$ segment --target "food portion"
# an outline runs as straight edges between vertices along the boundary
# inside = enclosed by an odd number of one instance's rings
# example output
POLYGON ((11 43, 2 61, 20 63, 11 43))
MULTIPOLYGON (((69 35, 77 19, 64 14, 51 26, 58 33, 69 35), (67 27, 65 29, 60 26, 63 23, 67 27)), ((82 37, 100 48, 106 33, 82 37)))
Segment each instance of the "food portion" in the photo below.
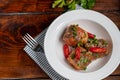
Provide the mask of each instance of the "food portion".
POLYGON ((79 25, 72 25, 70 26, 66 29, 66 30, 64 34, 63 39, 65 43, 71 46, 76 46, 79 41, 83 42, 81 43, 86 43, 88 39, 88 35, 86 31, 85 31, 79 27, 77 26, 79 25))
POLYGON ((76 70, 86 70, 87 67, 93 60, 104 57, 104 56, 108 55, 108 42, 107 44, 106 40, 102 39, 98 39, 97 40, 96 35, 93 34, 84 30, 77 25, 70 25, 65 31, 63 35, 64 46, 63 47, 64 55, 68 63, 73 66, 76 70))

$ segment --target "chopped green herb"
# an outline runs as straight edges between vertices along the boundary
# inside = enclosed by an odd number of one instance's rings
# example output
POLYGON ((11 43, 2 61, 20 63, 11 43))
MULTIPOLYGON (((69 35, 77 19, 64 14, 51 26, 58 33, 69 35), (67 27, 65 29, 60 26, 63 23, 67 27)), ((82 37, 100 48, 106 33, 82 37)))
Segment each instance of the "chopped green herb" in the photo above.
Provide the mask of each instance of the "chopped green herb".
POLYGON ((80 59, 80 63, 87 63, 89 61, 88 58, 86 58, 82 56, 80 59))
POLYGON ((108 44, 104 39, 103 44, 103 45, 107 45, 108 44))
POLYGON ((88 38, 88 41, 91 42, 94 40, 92 38, 88 38))
POLYGON ((68 5, 72 3, 74 1, 72 0, 66 0, 66 4, 68 5))
POLYGON ((88 42, 91 44, 98 44, 99 43, 97 39, 96 38, 92 39, 93 38, 88 38, 88 42))
POLYGON ((54 3, 52 4, 52 8, 55 8, 57 6, 62 8, 62 7, 66 5, 65 0, 54 0, 54 3))
POLYGON ((75 57, 75 53, 73 53, 72 55, 71 53, 71 58, 74 59, 75 57))
POLYGON ((81 5, 83 8, 90 9, 95 5, 95 0, 81 0, 81 5))
POLYGON ((92 39, 90 38, 88 38, 89 43, 92 39))
POLYGON ((73 35, 76 36, 77 36, 77 34, 74 30, 73 35))
POLYGON ((84 67, 83 70, 86 70, 87 68, 88 67, 84 67))
MULTIPOLYGON (((75 0, 72 0, 73 1, 70 3, 72 4, 67 5, 68 10, 73 10, 77 7, 76 6, 75 0)), ((71 0, 69 0, 70 2, 71 0)))
POLYGON ((96 35, 94 35, 94 39, 96 39, 96 35))
POLYGON ((85 37, 88 35, 86 34, 88 33, 84 32, 85 37))
POLYGON ((81 56, 80 61, 82 64, 84 61, 84 57, 81 56))
POLYGON ((77 43, 77 45, 78 47, 83 46, 83 43, 81 41, 77 43))
POLYGON ((84 58, 84 63, 87 63, 88 61, 88 59, 86 58, 84 58))
POLYGON ((74 27, 70 28, 74 31, 76 31, 76 27, 72 26, 74 27))
POLYGON ((81 0, 75 0, 76 2, 76 4, 80 5, 81 4, 81 0))
POLYGON ((97 39, 94 39, 94 42, 92 43, 97 44, 99 43, 97 39))
POLYGON ((87 51, 84 51, 80 53, 86 54, 87 51))
POLYGON ((79 42, 78 41, 77 46, 80 47, 81 43, 79 42))
POLYGON ((77 65, 80 66, 80 60, 77 65))
POLYGON ((94 40, 92 38, 90 41, 90 44, 92 44, 94 40))
POLYGON ((77 36, 77 31, 75 26, 77 25, 71 25, 71 29, 74 36, 77 36))
POLYGON ((94 55, 98 58, 101 56, 98 54, 94 55))

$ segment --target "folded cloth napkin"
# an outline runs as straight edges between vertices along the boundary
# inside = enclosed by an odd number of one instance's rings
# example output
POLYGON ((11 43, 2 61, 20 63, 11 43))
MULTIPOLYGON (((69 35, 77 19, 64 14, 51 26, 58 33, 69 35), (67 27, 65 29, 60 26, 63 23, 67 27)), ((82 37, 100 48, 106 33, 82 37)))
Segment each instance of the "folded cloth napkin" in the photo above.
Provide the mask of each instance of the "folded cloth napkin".
MULTIPOLYGON (((37 52, 33 51, 27 44, 24 49, 27 54, 33 59, 44 72, 53 80, 69 80, 67 79, 66 79, 56 72, 50 65, 47 60, 45 55, 43 51, 37 52)), ((44 40, 45 34, 47 30, 46 28, 45 30, 40 33, 35 39, 43 48, 44 50, 44 40)))

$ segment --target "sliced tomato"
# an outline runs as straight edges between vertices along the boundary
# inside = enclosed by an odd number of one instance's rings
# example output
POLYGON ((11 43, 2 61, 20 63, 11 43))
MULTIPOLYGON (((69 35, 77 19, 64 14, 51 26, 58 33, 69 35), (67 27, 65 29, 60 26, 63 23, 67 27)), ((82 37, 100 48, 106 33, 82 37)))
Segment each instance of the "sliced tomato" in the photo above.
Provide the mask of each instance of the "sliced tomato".
POLYGON ((93 47, 89 48, 90 51, 94 53, 104 53, 108 50, 105 48, 96 47, 93 47))
POLYGON ((78 61, 80 58, 80 54, 81 52, 80 47, 77 47, 75 50, 75 55, 76 53, 75 57, 78 61))
POLYGON ((95 35, 91 33, 88 32, 88 37, 91 38, 95 38, 95 35))
POLYGON ((64 44, 63 49, 65 58, 67 58, 68 57, 70 53, 69 52, 69 46, 66 44, 64 44))

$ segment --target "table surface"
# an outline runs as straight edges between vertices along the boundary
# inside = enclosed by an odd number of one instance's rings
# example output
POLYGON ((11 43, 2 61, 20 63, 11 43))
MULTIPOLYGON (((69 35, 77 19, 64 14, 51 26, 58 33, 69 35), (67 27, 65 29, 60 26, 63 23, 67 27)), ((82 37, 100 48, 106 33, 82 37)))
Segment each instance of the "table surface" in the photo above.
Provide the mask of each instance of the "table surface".
MULTIPOLYGON (((21 40, 22 35, 26 33, 27 32, 34 37, 36 36, 43 30, 50 25, 53 20, 64 12, 64 9, 58 8, 52 9, 51 7, 53 0, 0 0, 0 78, 16 78, 35 79, 50 80, 50 79, 41 69, 23 50, 24 46, 26 45, 22 39, 21 40)), ((94 10, 102 13, 108 17, 116 24, 120 31, 120 0, 96 0, 96 3, 93 9, 94 10)), ((120 64, 118 67, 111 75, 104 79, 105 80, 120 80, 120 64)))

